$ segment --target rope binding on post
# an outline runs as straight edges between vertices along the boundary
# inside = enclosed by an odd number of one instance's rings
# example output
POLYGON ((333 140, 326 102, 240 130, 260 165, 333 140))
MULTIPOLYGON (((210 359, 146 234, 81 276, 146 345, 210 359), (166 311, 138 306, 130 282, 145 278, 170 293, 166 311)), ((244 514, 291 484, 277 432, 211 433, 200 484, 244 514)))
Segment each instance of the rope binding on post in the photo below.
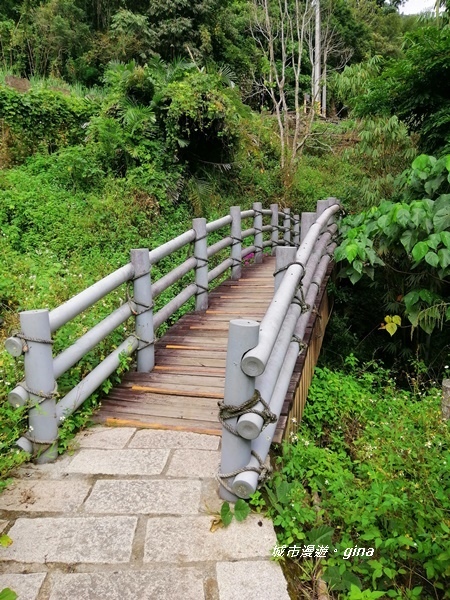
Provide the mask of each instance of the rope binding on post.
POLYGON ((24 343, 23 348, 23 352, 27 352, 29 349, 28 342, 32 342, 53 345, 54 344, 53 340, 44 339, 32 337, 28 335, 26 335, 22 332, 17 332, 19 333, 13 333, 13 337, 23 340, 24 343))
POLYGON ((251 398, 240 405, 225 405, 223 401, 218 402, 219 410, 219 420, 225 429, 234 435, 239 436, 239 432, 224 421, 233 418, 237 418, 245 414, 253 413, 259 415, 263 420, 263 425, 261 431, 269 424, 277 421, 276 415, 271 411, 269 406, 265 400, 261 396, 260 391, 256 390, 251 398), (263 404, 264 408, 262 411, 256 410, 253 407, 260 402, 263 404))
POLYGON ((266 467, 260 456, 256 452, 252 450, 250 454, 257 459, 259 464, 258 467, 251 466, 247 466, 225 474, 223 473, 216 473, 216 479, 226 490, 235 495, 234 490, 229 486, 225 480, 238 475, 245 472, 256 472, 258 475, 258 484, 262 484, 271 476, 272 470, 270 466, 266 467))

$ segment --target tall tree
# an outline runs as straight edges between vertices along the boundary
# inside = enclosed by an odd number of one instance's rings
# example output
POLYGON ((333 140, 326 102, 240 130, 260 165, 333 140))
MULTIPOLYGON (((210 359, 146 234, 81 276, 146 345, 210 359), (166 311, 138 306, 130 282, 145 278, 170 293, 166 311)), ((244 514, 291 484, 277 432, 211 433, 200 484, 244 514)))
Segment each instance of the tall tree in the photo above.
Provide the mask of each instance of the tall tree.
POLYGON ((266 96, 270 98, 277 121, 281 146, 281 167, 294 163, 297 154, 303 145, 305 137, 309 130, 302 113, 302 98, 303 92, 301 83, 306 46, 305 36, 308 25, 313 16, 312 3, 298 0, 279 0, 275 3, 268 0, 252 0, 251 33, 263 53, 265 64, 263 76, 257 83, 266 96), (293 80, 292 89, 288 88, 288 70, 293 80), (288 93, 292 95, 294 101, 289 102, 288 93))

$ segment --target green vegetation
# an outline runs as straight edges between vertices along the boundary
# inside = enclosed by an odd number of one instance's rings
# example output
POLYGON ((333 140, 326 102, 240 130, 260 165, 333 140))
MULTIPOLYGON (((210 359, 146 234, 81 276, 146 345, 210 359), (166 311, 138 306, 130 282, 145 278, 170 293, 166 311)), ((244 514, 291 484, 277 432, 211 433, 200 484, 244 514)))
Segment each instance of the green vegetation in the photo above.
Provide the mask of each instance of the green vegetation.
POLYGON ((333 598, 447 598, 450 578, 449 464, 450 456, 450 432, 440 413, 440 389, 417 388, 413 393, 400 389, 389 374, 375 363, 359 367, 354 355, 346 360, 345 371, 332 371, 324 367, 316 371, 302 423, 289 444, 284 444, 277 459, 277 468, 262 497, 259 491, 250 503, 257 506, 265 505, 278 530, 279 555, 284 561, 294 597, 315 598, 322 579, 326 583, 333 598), (323 557, 301 555, 302 548, 309 545, 326 548, 323 557))
MULTIPOLYGON (((449 575, 448 428, 439 419, 438 392, 428 383, 448 374, 450 305, 449 125, 450 121, 448 1, 440 16, 404 17, 398 13, 398 0, 321 0, 322 39, 320 97, 314 97, 314 16, 310 3, 249 0, 153 1, 4 0, 0 7, 0 250, 3 260, 0 281, 0 341, 18 328, 18 311, 58 305, 128 261, 131 247, 156 247, 189 228, 193 215, 216 219, 235 204, 247 209, 253 201, 277 202, 297 213, 313 209, 319 197, 340 197, 349 215, 342 221, 337 254, 342 276, 335 285, 335 311, 327 332, 322 369, 318 371, 301 429, 280 457, 279 468, 264 495, 255 495, 253 506, 268 507, 279 529, 279 544, 319 544, 337 550, 327 558, 286 560, 297 565, 291 581, 296 594, 313 594, 322 580, 336 598, 445 598, 449 575), (374 548, 371 556, 345 556, 346 550, 357 547, 374 548)), ((0 352, 0 487, 13 468, 29 457, 13 445, 26 428, 26 414, 8 405, 6 395, 23 376, 22 362, 0 352)), ((128 298, 124 286, 57 332, 54 351, 58 353, 128 298)), ((131 321, 115 331, 59 380, 59 393, 65 394, 134 329, 131 321)), ((60 451, 68 450, 75 431, 89 421, 102 396, 131 364, 124 359, 118 372, 60 427, 60 451)), ((185 251, 155 266, 152 275, 156 280, 185 259, 185 251)), ((223 507, 222 522, 245 518, 247 507, 223 507)), ((158 298, 157 309, 185 287, 189 276, 158 298)))

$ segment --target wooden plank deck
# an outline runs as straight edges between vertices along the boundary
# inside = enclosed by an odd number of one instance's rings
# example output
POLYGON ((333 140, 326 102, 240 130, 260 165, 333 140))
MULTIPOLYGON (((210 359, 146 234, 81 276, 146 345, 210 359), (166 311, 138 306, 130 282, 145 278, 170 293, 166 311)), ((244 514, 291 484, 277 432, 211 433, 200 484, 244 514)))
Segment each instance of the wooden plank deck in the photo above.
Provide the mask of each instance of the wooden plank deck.
POLYGON ((221 435, 217 403, 223 398, 228 325, 231 319, 244 318, 261 320, 273 296, 273 273, 275 266, 275 258, 265 256, 262 264, 244 267, 240 281, 227 280, 209 294, 209 307, 205 312, 185 314, 155 345, 155 369, 149 373, 128 372, 119 387, 113 388, 103 402, 95 421, 109 425, 142 427, 200 432, 221 435))

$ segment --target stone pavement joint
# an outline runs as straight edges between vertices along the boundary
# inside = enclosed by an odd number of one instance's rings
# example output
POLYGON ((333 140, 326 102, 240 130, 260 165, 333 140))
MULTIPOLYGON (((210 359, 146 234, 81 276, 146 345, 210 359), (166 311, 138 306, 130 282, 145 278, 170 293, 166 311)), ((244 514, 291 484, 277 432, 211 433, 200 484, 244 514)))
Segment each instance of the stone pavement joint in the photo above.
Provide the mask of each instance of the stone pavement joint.
POLYGON ((220 458, 220 437, 193 433, 144 429, 96 427, 78 435, 73 455, 62 456, 54 464, 21 466, 13 483, 0 497, 0 529, 14 541, 10 547, 0 549, 0 557, 4 574, 0 575, 0 591, 6 586, 16 591, 19 600, 157 600, 288 600, 287 585, 279 565, 270 560, 276 538, 271 521, 252 514, 242 523, 235 523, 211 533, 211 524, 221 505, 215 476, 220 458))

